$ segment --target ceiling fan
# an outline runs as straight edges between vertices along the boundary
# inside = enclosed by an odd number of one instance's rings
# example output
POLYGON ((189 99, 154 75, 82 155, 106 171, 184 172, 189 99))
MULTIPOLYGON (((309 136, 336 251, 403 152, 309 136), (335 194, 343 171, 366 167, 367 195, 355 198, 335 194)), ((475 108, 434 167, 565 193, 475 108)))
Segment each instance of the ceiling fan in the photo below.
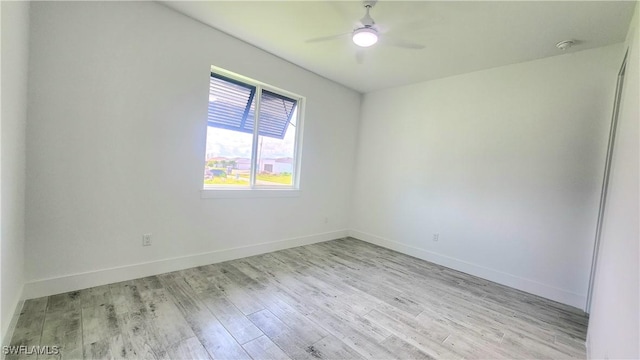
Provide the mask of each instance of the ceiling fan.
POLYGON ((356 28, 352 32, 310 39, 305 42, 310 43, 328 41, 343 38, 350 35, 353 42, 357 45, 364 48, 369 47, 377 43, 380 38, 382 44, 411 49, 424 49, 423 45, 417 44, 396 39, 386 33, 382 35, 379 31, 374 20, 370 15, 370 11, 376 4, 378 0, 364 0, 363 4, 366 12, 364 16, 360 21, 361 26, 356 28))

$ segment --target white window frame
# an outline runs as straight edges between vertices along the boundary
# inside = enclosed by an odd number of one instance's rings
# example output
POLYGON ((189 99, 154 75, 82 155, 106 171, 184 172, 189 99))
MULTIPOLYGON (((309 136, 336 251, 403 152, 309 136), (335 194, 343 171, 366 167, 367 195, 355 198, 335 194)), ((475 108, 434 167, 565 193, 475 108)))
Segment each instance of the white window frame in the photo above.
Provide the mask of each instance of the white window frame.
MULTIPOLYGON (((300 190, 301 157, 302 147, 305 108, 306 98, 296 94, 264 83, 229 71, 215 66, 211 66, 211 72, 252 86, 256 86, 253 139, 252 144, 250 178, 249 187, 216 186, 207 186, 205 189, 204 180, 202 183, 201 198, 241 198, 264 197, 294 197, 299 196, 300 190), (295 100, 297 101, 296 108, 296 119, 294 147, 292 168, 293 170, 291 186, 282 185, 278 186, 260 185, 256 184, 257 168, 259 165, 258 150, 260 106, 262 90, 266 90, 295 100)), ((206 160, 206 150, 205 152, 205 162, 206 160)))

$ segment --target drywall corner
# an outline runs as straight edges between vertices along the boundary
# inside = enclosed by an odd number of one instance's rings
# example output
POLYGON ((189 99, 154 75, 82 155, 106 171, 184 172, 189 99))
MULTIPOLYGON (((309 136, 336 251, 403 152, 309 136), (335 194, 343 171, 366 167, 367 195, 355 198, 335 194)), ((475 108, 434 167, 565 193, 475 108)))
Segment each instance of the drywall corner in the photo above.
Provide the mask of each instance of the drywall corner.
POLYGON ((30 2, 10 2, 4 1, 0 3, 1 37, 1 123, 0 150, 2 154, 0 186, 2 224, 0 235, 0 272, 2 288, 0 299, 0 328, 2 341, 7 341, 11 337, 12 329, 15 325, 16 313, 20 312, 22 293, 24 282, 25 212, 25 194, 26 162, 25 147, 27 115, 27 88, 30 22, 30 2))
POLYGON ((611 165, 611 170, 606 202, 594 284, 587 338, 588 358, 600 359, 607 358, 619 358, 640 359, 640 304, 639 231, 640 213, 638 200, 640 175, 639 163, 640 93, 639 74, 640 52, 640 37, 638 26, 640 18, 640 6, 637 2, 627 38, 628 51, 624 86, 622 90, 616 137, 611 165))

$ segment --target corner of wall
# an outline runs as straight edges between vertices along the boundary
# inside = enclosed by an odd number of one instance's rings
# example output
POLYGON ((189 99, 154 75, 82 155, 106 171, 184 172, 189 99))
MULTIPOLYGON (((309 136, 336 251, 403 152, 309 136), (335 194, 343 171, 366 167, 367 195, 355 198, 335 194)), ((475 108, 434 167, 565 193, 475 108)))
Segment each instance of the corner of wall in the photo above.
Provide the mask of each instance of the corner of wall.
POLYGON ((359 96, 359 102, 358 114, 356 124, 356 137, 353 146, 354 166, 351 186, 350 187, 350 199, 348 199, 347 224, 347 229, 352 229, 353 225, 353 220, 355 209, 355 190, 357 185, 358 163, 357 159, 359 158, 359 149, 363 119, 363 104, 366 94, 360 93, 359 96))
POLYGON ((614 163, 612 167, 612 181, 609 185, 609 193, 617 192, 617 197, 608 197, 603 228, 602 243, 597 253, 599 260, 594 274, 593 297, 590 308, 590 316, 586 341, 587 359, 598 358, 637 358, 640 354, 640 344, 638 340, 640 312, 638 305, 637 249, 638 231, 637 196, 633 197, 633 191, 637 195, 637 181, 629 181, 625 183, 624 179, 632 179, 634 171, 637 178, 638 142, 638 72, 640 41, 640 2, 636 1, 625 43, 628 58, 619 119, 623 125, 626 120, 628 132, 618 132, 614 151, 614 163), (634 207, 637 213, 624 219, 634 207), (636 271, 632 270, 635 262, 636 271), (635 129, 631 126, 635 121, 635 129))
POLYGON ((3 345, 8 345, 13 334, 23 303, 24 276, 25 218, 26 137, 27 110, 29 42, 30 34, 30 2, 11 2, 3 1, 0 5, 0 14, 2 33, 2 63, 0 67, 2 75, 2 103, 1 124, 2 132, 1 140, 2 163, 0 167, 0 189, 2 222, 0 238, 1 257, 0 262, 2 289, 0 300, 0 335, 3 345))

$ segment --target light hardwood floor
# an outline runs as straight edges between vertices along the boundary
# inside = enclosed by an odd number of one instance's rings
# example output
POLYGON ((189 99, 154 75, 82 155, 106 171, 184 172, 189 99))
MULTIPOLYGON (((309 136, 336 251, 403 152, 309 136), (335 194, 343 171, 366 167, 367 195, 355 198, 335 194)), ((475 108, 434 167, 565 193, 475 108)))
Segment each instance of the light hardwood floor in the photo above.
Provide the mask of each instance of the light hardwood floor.
POLYGON ((347 238, 145 278, 25 301, 11 345, 60 346, 60 356, 40 356, 41 359, 117 358, 144 359, 360 359, 365 358, 388 359, 498 359, 583 358, 587 318, 582 311, 551 301, 354 239, 347 238))

